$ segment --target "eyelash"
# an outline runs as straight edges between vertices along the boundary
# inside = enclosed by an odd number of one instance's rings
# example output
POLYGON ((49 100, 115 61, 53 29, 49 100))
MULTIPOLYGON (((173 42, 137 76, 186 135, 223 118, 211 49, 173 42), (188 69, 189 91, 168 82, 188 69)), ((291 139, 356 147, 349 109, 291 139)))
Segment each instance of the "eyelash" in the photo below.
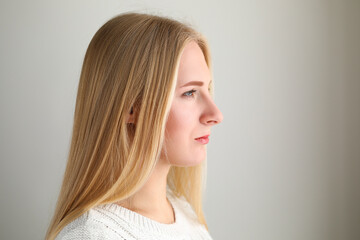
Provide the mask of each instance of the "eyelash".
POLYGON ((197 90, 193 89, 189 91, 188 91, 183 94, 185 97, 192 97, 195 95, 187 95, 187 93, 195 93, 196 91, 197 90))
MULTIPOLYGON (((183 94, 185 97, 194 97, 194 95, 187 95, 187 93, 194 93, 198 91, 194 89, 193 89, 189 91, 188 91, 183 94)), ((210 88, 208 90, 210 93, 210 88)))

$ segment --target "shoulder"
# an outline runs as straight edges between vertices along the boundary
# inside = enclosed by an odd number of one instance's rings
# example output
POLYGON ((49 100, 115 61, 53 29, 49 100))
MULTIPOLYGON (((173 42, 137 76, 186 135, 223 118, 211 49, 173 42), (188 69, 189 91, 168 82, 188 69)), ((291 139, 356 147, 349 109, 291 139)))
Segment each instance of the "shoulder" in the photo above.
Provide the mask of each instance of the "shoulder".
POLYGON ((96 208, 94 208, 85 213, 64 227, 57 236, 55 240, 84 240, 113 239, 135 239, 135 236, 131 234, 131 232, 126 222, 116 221, 110 216, 96 208))

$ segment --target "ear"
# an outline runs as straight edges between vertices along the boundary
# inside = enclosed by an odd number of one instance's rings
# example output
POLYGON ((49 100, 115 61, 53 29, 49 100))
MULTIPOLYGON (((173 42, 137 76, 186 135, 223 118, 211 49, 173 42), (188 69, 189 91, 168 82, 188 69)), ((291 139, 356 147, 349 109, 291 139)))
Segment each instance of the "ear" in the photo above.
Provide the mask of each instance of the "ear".
POLYGON ((129 113, 127 116, 127 118, 126 123, 130 123, 134 124, 135 122, 135 114, 132 106, 129 113))

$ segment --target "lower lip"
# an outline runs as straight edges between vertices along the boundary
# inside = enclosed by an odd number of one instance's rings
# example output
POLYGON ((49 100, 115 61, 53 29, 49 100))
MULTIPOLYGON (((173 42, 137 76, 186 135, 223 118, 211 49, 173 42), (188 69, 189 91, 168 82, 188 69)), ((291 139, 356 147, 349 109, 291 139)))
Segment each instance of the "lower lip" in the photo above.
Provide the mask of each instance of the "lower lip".
POLYGON ((207 144, 209 142, 209 138, 207 137, 205 138, 200 138, 194 139, 197 141, 203 144, 207 144))

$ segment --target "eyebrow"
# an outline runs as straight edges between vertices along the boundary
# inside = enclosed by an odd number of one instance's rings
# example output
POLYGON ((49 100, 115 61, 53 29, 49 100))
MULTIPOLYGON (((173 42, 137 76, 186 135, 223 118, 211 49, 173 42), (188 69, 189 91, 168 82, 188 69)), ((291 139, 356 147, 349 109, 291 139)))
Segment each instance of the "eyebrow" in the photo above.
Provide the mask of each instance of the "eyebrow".
MULTIPOLYGON (((180 87, 182 88, 188 86, 202 86, 205 84, 201 81, 191 81, 187 83, 184 85, 180 87)), ((209 82, 209 86, 211 84, 212 80, 210 80, 209 82)))

